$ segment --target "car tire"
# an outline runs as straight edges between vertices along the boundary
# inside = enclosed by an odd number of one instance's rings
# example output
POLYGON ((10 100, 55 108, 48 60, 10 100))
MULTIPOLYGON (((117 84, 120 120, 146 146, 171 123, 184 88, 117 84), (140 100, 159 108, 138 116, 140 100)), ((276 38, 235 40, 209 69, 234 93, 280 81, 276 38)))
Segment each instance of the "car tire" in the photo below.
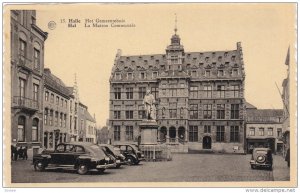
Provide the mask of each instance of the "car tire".
POLYGON ((100 168, 102 169, 98 169, 97 168, 98 172, 103 173, 105 170, 105 168, 100 168))
POLYGON ((126 158, 127 164, 129 165, 133 165, 135 162, 133 157, 129 156, 127 157, 126 158))
POLYGON ((77 168, 77 173, 81 175, 84 175, 88 173, 88 169, 89 170, 87 165, 85 164, 79 164, 77 168))
POLYGON ((140 162, 138 159, 135 163, 135 165, 138 165, 140 162))
POLYGON ((251 165, 251 169, 256 169, 256 166, 255 165, 251 165))
POLYGON ((34 163, 34 167, 35 171, 44 171, 45 170, 45 166, 43 162, 40 160, 39 160, 34 163))
POLYGON ((116 167, 116 168, 120 168, 121 166, 121 164, 117 164, 116 167))

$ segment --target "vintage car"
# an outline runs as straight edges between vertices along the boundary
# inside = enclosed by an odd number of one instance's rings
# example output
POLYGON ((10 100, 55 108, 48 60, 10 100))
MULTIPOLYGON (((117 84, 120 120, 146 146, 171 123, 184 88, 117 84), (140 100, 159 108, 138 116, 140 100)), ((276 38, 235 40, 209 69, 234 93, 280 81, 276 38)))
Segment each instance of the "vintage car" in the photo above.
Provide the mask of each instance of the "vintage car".
POLYGON ((126 159, 127 164, 131 165, 135 165, 139 164, 140 161, 145 160, 144 156, 141 151, 139 151, 137 147, 131 144, 119 144, 117 145, 113 145, 118 148, 119 148, 121 153, 125 156, 125 161, 126 159))
POLYGON ((272 170, 273 162, 272 153, 271 149, 267 148, 254 148, 252 154, 252 156, 250 162, 251 168, 254 169, 259 167, 263 167, 268 169, 271 170, 272 170))
POLYGON ((120 150, 118 149, 120 148, 117 148, 111 145, 105 144, 98 144, 99 147, 103 149, 106 153, 114 157, 116 161, 116 168, 120 168, 120 166, 126 164, 125 160, 125 156, 121 154, 120 150))
POLYGON ((106 155, 98 146, 91 143, 83 142, 71 142, 69 143, 61 143, 57 145, 54 151, 44 151, 40 154, 35 155, 33 158, 33 163, 35 171, 42 171, 46 169, 44 168, 49 168, 76 169, 78 173, 82 175, 88 173, 89 170, 96 169, 101 172, 110 167, 115 167, 116 165, 115 160, 106 155))

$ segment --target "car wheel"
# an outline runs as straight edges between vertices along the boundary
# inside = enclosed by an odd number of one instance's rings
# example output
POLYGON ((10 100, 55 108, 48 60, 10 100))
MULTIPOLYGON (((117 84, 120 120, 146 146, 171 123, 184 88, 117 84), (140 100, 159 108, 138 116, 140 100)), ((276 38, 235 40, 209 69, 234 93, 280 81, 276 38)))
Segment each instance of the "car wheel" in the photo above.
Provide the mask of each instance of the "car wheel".
POLYGON ((101 173, 102 173, 106 170, 103 168, 99 169, 96 169, 101 173))
POLYGON ((126 158, 126 160, 128 164, 129 165, 133 165, 134 163, 134 159, 130 156, 126 158))
POLYGON ((88 166, 85 164, 79 164, 78 168, 77 169, 78 174, 83 175, 87 173, 88 171, 88 166))
POLYGON ((37 161, 34 163, 34 167, 35 171, 44 171, 45 170, 45 166, 43 162, 41 161, 37 161))
POLYGON ((137 165, 141 162, 139 160, 135 162, 135 165, 137 165))
POLYGON ((257 167, 255 165, 251 165, 251 169, 255 169, 257 167))
POLYGON ((117 164, 116 167, 116 168, 120 168, 121 166, 121 164, 117 164))

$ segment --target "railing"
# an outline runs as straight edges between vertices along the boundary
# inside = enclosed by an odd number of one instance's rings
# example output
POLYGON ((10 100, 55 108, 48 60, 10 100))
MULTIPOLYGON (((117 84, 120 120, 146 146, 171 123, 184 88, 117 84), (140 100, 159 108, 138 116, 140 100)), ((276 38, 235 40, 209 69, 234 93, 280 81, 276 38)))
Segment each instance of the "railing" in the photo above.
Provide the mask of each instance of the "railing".
POLYGON ((24 66, 28 68, 33 69, 33 64, 31 60, 22 55, 19 55, 19 65, 24 66))
POLYGON ((13 105, 14 105, 21 108, 26 108, 34 110, 38 110, 39 106, 39 105, 38 101, 37 101, 23 97, 19 96, 14 96, 13 99, 13 105))

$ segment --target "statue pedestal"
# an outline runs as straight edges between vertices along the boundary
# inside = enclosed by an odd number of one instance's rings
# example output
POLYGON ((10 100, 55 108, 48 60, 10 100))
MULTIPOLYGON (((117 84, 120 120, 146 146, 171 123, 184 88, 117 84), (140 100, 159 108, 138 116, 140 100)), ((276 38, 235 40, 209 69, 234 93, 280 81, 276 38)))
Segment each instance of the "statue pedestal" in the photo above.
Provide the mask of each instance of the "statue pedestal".
POLYGON ((141 135, 141 145, 157 145, 157 135, 158 125, 156 121, 154 120, 144 120, 140 123, 141 135))

